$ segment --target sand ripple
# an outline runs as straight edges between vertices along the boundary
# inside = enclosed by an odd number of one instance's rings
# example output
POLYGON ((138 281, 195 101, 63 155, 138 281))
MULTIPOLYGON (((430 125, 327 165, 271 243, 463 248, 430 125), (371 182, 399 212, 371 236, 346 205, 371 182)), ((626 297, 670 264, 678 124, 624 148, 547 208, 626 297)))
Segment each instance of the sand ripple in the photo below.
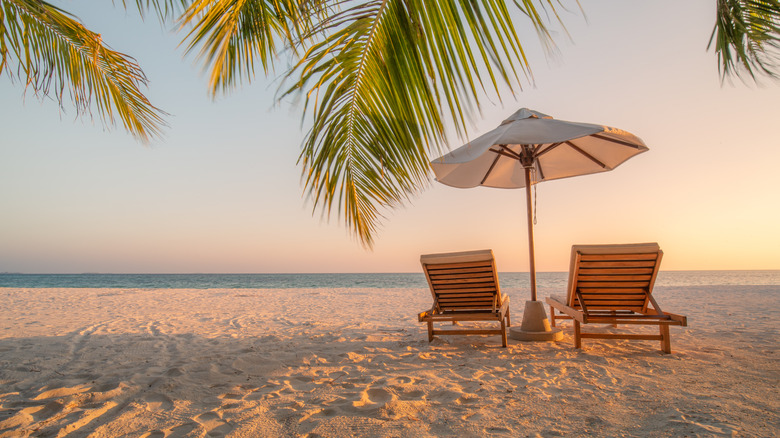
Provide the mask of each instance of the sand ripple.
POLYGON ((778 344, 780 299, 779 287, 741 287, 659 289, 659 299, 667 308, 689 315, 690 328, 673 328, 673 355, 662 355, 656 342, 587 340, 585 351, 573 350, 569 328, 563 343, 543 344, 513 342, 504 350, 496 337, 459 337, 427 341, 424 328, 415 321, 415 313, 429 306, 430 295, 424 290, 365 290, 356 295, 349 290, 288 291, 188 290, 133 291, 86 289, 2 289, 5 300, 0 315, 0 437, 50 436, 131 437, 220 437, 292 436, 301 437, 361 436, 375 437, 482 436, 685 436, 772 436, 780 427, 778 344))

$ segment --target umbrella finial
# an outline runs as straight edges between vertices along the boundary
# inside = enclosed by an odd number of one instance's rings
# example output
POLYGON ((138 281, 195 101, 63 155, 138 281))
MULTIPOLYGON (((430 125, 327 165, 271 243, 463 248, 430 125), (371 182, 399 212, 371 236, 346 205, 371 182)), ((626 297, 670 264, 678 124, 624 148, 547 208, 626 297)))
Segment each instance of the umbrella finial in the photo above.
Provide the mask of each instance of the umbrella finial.
POLYGON ((519 120, 532 118, 537 119, 552 119, 552 117, 546 114, 533 110, 526 108, 522 108, 516 112, 509 117, 500 124, 503 125, 519 120))

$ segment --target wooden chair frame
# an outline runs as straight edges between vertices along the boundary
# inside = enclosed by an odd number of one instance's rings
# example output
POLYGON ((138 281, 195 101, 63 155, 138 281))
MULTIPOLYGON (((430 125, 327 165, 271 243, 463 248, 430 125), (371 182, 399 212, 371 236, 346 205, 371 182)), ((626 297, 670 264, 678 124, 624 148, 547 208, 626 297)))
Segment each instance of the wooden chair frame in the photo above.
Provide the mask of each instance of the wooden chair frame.
POLYGON ((502 347, 507 347, 507 337, 506 328, 510 326, 509 297, 501 294, 492 250, 482 250, 454 253, 421 255, 421 262, 434 302, 430 309, 418 314, 418 321, 427 323, 429 343, 437 335, 502 335, 502 347), (434 322, 451 322, 454 326, 461 322, 478 322, 480 321, 497 321, 501 327, 493 329, 434 329, 434 322))
POLYGON ((551 325, 556 327, 556 320, 573 320, 575 348, 582 349, 582 338, 645 340, 659 340, 663 353, 671 353, 670 325, 688 326, 686 316, 664 312, 653 297, 652 292, 663 254, 656 243, 645 244, 607 245, 576 245, 572 247, 572 257, 569 275, 569 285, 566 301, 556 297, 549 297, 545 300, 550 305, 551 325), (659 335, 585 332, 581 330, 581 324, 607 324, 617 327, 622 324, 629 325, 658 325, 659 335))

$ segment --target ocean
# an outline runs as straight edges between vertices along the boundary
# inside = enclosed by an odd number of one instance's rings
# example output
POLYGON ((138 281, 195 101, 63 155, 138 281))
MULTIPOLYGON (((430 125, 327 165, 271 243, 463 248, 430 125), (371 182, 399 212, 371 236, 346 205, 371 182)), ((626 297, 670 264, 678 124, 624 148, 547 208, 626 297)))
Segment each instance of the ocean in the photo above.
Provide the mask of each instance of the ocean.
MULTIPOLYGON (((359 274, 355 273, 311 274, 92 274, 27 274, 1 273, 0 278, 0 287, 29 288, 108 288, 131 289, 300 289, 337 288, 428 288, 423 273, 377 273, 359 274)), ((757 285, 780 285, 780 270, 749 270, 745 271, 660 271, 656 286, 757 285)), ((536 275, 539 288, 565 288, 568 277, 567 272, 541 272, 536 275)), ((528 288, 530 280, 527 272, 499 272, 499 280, 503 288, 528 288)))

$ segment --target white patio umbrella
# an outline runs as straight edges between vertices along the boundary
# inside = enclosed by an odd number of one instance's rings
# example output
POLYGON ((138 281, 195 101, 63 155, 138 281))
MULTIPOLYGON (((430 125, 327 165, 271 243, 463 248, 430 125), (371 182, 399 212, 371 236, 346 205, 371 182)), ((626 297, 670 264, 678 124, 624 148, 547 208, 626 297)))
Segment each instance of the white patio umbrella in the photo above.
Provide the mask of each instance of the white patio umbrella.
POLYGON ((531 186, 543 181, 608 171, 613 169, 631 157, 649 150, 641 139, 628 132, 607 126, 558 120, 539 112, 523 108, 502 122, 500 126, 447 154, 431 162, 437 181, 446 185, 461 188, 481 186, 501 188, 526 188, 528 232, 530 263, 531 301, 537 301, 533 231, 533 208, 531 198, 531 186))

